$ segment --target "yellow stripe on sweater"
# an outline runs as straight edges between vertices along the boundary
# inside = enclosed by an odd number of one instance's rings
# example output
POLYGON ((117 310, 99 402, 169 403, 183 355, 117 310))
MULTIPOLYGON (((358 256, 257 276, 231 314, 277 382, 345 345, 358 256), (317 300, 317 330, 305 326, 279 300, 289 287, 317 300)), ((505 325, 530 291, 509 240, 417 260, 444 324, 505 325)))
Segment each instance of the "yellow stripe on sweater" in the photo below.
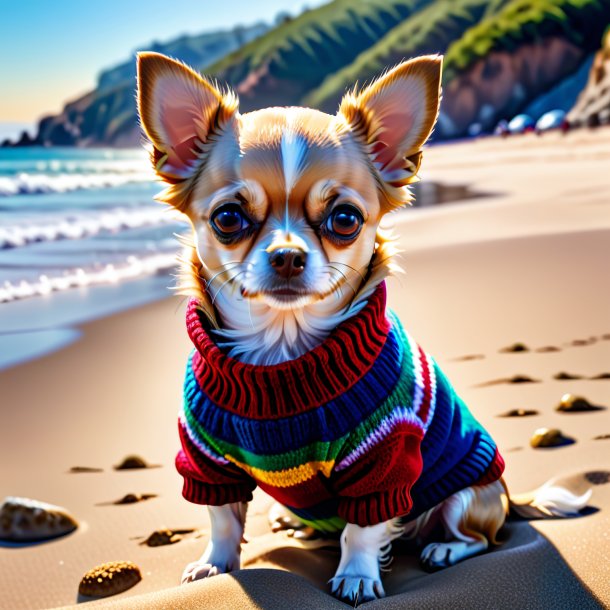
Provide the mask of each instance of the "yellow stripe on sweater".
POLYGON ((276 471, 266 471, 262 469, 250 466, 239 461, 227 453, 224 457, 245 471, 256 480, 269 485, 280 488, 293 486, 304 482, 314 477, 320 472, 327 477, 329 477, 336 460, 326 461, 316 461, 308 462, 297 467, 276 471))

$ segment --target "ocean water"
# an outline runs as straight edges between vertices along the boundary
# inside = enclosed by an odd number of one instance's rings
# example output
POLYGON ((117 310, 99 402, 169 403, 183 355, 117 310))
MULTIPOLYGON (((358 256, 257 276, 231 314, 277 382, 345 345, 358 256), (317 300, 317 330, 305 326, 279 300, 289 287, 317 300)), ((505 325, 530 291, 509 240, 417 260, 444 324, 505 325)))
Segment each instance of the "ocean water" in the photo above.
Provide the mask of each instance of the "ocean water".
POLYGON ((174 234, 184 232, 187 226, 168 208, 152 200, 163 187, 155 180, 145 150, 46 148, 22 148, 18 149, 0 149, 0 368, 49 351, 75 338, 74 324, 169 295, 178 245, 174 234))

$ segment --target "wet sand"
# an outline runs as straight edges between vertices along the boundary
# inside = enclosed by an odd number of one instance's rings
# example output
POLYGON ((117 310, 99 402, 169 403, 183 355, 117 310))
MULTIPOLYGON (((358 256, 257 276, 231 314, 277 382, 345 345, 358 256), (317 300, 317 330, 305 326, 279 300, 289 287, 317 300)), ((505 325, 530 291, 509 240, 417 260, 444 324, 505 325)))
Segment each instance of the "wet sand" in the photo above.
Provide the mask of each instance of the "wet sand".
MULTIPOLYGON (((508 523, 505 545, 434 575, 423 572, 411 550, 396 544, 393 571, 384 579, 387 596, 370 607, 465 608, 596 608, 610 604, 608 541, 610 526, 610 409, 575 414, 554 411, 563 394, 569 392, 610 408, 610 379, 592 379, 610 369, 610 287, 608 277, 610 238, 610 130, 600 131, 464 143, 431 148, 424 156, 423 180, 468 186, 472 192, 487 193, 470 201, 410 211, 394 215, 406 274, 389 280, 389 303, 418 342, 434 356, 474 413, 495 437, 507 463, 506 480, 513 493, 526 491, 557 475, 565 475, 570 487, 594 486, 589 508, 577 519, 508 523), (534 449, 528 444, 535 429, 557 428, 577 442, 553 449, 534 449), (499 417, 514 408, 539 411, 529 417, 499 417), (538 383, 488 383, 527 375, 538 383), (564 371, 580 375, 579 379, 554 379, 564 371), (528 351, 501 351, 522 342, 528 351)), ((183 322, 184 304, 173 298, 82 325, 82 337, 59 351, 0 373, 0 495, 21 495, 64 506, 80 520, 81 528, 60 540, 20 547, 0 543, 0 608, 48 608, 78 603, 78 581, 87 570, 107 561, 130 560, 141 568, 143 580, 122 595, 86 605, 99 608, 345 608, 327 594, 325 585, 337 565, 338 551, 334 542, 300 542, 269 530, 265 514, 272 501, 259 491, 250 507, 242 571, 178 588, 182 568, 202 552, 210 529, 205 509, 187 503, 180 496, 181 481, 172 464, 178 444, 176 418, 186 357, 190 349, 183 322), (195 529, 172 544, 151 547, 140 543, 154 531, 167 528, 178 530, 195 529), (117 471, 112 467, 134 452, 160 468, 117 471), (158 494, 146 501, 113 505, 127 494, 158 494), (99 469, 103 472, 67 472, 75 466, 99 469)))

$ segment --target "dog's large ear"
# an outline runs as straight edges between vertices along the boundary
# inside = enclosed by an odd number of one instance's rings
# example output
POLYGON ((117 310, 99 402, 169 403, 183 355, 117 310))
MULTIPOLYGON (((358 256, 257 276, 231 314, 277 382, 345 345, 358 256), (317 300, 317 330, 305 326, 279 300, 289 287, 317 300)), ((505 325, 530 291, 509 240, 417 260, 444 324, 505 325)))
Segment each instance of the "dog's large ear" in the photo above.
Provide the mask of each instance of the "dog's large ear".
POLYGON ((403 187, 414 181, 421 162, 422 146, 431 134, 439 112, 442 56, 424 56, 402 63, 385 73, 361 91, 348 93, 341 102, 339 113, 349 123, 351 130, 365 142, 374 165, 378 170, 382 179, 392 187, 403 187))
POLYGON ((157 53, 144 52, 137 55, 138 111, 143 129, 154 146, 152 158, 156 170, 160 177, 170 183, 177 183, 190 177, 206 153, 206 144, 213 132, 220 130, 230 121, 237 112, 238 100, 232 92, 220 92, 216 86, 182 63, 157 53))

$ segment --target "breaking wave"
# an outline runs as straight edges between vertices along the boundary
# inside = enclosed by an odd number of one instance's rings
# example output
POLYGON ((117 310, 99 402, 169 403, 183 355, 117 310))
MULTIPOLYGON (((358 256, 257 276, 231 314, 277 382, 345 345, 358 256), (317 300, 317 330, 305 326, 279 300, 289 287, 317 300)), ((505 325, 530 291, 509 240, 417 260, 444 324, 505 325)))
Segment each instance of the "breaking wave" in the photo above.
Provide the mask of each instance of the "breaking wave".
POLYGON ((176 267, 176 252, 168 253, 164 252, 146 256, 129 256, 124 262, 107 264, 87 269, 81 267, 65 271, 57 275, 41 275, 34 281, 23 280, 17 283, 6 281, 0 285, 0 303, 13 301, 34 296, 42 296, 69 289, 96 285, 116 283, 120 281, 138 278, 176 267))
POLYGON ((64 193, 84 189, 95 189, 115 187, 134 182, 151 182, 154 177, 150 171, 132 171, 119 172, 63 173, 54 174, 50 173, 31 173, 23 172, 12 175, 0 175, 0 196, 10 196, 30 194, 64 193))
POLYGON ((37 242, 56 241, 66 239, 80 239, 106 232, 114 233, 125 230, 174 223, 178 220, 168 210, 142 206, 133 208, 113 208, 102 211, 53 216, 46 218, 40 216, 32 220, 23 219, 12 224, 0 225, 0 249, 16 248, 37 242))

